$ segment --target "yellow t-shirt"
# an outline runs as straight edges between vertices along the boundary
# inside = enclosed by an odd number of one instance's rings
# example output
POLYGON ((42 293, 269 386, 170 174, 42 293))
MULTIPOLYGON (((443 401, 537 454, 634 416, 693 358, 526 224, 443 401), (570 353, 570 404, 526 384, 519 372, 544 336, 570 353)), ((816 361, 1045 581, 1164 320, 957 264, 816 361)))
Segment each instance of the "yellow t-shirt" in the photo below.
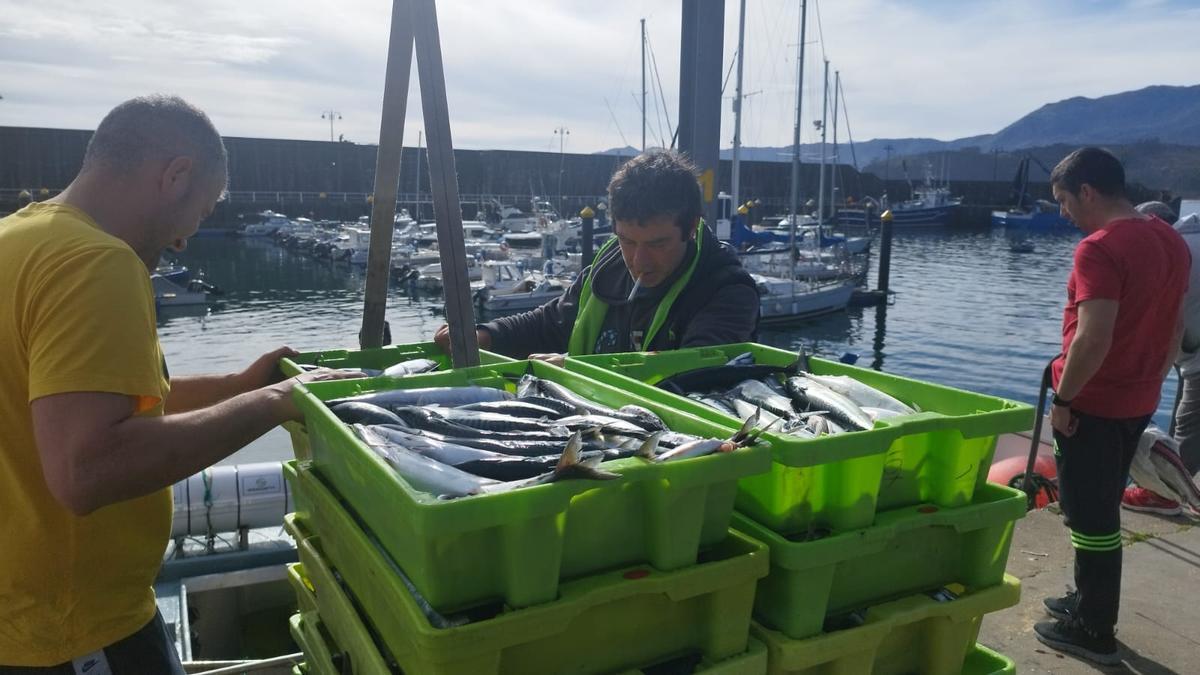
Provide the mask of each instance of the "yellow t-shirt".
POLYGON ((126 243, 104 232, 83 211, 57 204, 33 204, 0 221, 0 399, 0 665, 51 666, 91 652, 133 634, 155 616, 153 584, 170 532, 173 500, 169 489, 102 508, 80 518, 60 504, 48 489, 33 434, 30 402, 57 393, 93 391, 125 394, 135 398, 140 415, 160 415, 170 387, 156 333, 154 295, 146 267, 126 243))

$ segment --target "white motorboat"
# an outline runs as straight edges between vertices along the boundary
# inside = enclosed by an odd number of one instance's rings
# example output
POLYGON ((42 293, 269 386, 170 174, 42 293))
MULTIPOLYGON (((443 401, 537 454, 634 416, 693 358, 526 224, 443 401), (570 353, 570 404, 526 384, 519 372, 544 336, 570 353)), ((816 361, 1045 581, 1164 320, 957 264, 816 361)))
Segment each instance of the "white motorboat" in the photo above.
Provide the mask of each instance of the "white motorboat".
POLYGON ((824 283, 805 280, 774 277, 752 274, 760 293, 760 306, 761 322, 782 322, 806 318, 844 310, 848 305, 856 286, 852 281, 842 280, 824 283))
POLYGON ((201 286, 195 287, 190 283, 183 285, 179 285, 169 280, 165 276, 156 273, 151 275, 152 286, 155 294, 155 303, 157 308, 204 305, 209 301, 209 294, 201 286))
POLYGON ((535 271, 524 271, 514 262, 489 261, 481 265, 481 281, 471 285, 475 290, 473 295, 477 310, 489 314, 506 314, 533 309, 561 295, 570 284, 570 280, 546 275, 535 271))
POLYGON ((237 233, 242 236, 253 237, 261 237, 270 236, 282 228, 287 226, 291 226, 292 221, 282 214, 274 212, 269 209, 258 214, 263 220, 262 222, 249 224, 237 233))

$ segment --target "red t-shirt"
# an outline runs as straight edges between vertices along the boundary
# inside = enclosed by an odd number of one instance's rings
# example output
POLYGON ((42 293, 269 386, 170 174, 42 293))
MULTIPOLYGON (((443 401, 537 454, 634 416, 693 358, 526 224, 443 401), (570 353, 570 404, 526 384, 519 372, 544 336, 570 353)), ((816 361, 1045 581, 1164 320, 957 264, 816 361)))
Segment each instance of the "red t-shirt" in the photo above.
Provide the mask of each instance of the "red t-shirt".
MULTIPOLYGON (((1186 244, 1173 228, 1157 218, 1145 220, 1133 218, 1114 221, 1083 239, 1075 251, 1074 266, 1069 278, 1063 320, 1063 355, 1067 353, 1076 333, 1079 303, 1094 299, 1117 300, 1119 305, 1110 348, 1099 370, 1074 397, 1072 407, 1080 412, 1108 418, 1129 418, 1152 414, 1156 410, 1162 383, 1160 377, 1179 317, 1181 299, 1187 288, 1191 260, 1186 244)), ((1053 385, 1057 389, 1066 359, 1061 355, 1053 364, 1053 385)))

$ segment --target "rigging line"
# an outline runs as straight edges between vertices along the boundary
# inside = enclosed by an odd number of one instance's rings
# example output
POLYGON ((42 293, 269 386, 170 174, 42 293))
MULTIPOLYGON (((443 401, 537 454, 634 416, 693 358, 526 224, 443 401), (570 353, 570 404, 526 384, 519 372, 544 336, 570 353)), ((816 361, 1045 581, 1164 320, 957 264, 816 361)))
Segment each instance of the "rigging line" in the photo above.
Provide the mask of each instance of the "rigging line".
POLYGON ((856 171, 860 168, 857 161, 856 152, 848 116, 848 110, 845 98, 844 89, 839 79, 838 86, 838 90, 841 100, 843 115, 842 117, 844 122, 851 150, 853 164, 856 171))
MULTIPOLYGON (((658 84, 658 90, 662 105, 662 111, 666 121, 668 133, 672 131, 672 125, 669 116, 669 110, 665 98, 665 92, 662 86, 661 79, 657 65, 657 61, 653 47, 648 38, 648 46, 652 68, 656 80, 658 84)), ((663 136, 665 148, 665 139, 667 135, 659 133, 663 136)))
POLYGON ((623 146, 621 147, 628 147, 629 145, 618 122, 614 111, 607 97, 604 97, 603 99, 610 114, 610 117, 622 140, 623 146))
POLYGON ((821 18, 820 5, 819 0, 814 0, 814 4, 816 11, 816 15, 823 60, 829 60, 825 49, 825 40, 823 34, 823 30, 821 18))
POLYGON ((664 147, 661 118, 661 112, 659 108, 659 102, 658 98, 654 96, 654 84, 652 80, 650 84, 651 90, 651 100, 655 109, 654 122, 657 127, 657 132, 656 136, 658 140, 659 147, 664 147))
POLYGON ((737 59, 737 50, 734 50, 733 57, 728 68, 722 84, 721 91, 722 97, 727 88, 728 83, 737 59))
MULTIPOLYGON (((665 147, 665 136, 662 130, 662 121, 661 116, 662 112, 659 106, 659 98, 655 96, 655 81, 650 78, 650 97, 653 103, 655 110, 654 123, 658 129, 657 135, 659 147, 665 147)), ((652 43, 649 34, 649 30, 646 33, 646 41, 648 56, 648 64, 652 72, 654 71, 654 57, 652 43)))

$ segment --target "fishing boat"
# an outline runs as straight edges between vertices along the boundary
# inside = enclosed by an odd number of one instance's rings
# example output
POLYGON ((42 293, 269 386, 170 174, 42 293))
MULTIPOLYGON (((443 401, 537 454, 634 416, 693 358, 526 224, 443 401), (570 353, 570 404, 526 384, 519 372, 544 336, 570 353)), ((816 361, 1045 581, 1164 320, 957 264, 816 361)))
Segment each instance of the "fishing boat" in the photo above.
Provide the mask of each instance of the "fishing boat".
POLYGON ((856 207, 839 208, 837 212, 837 223, 854 226, 879 226, 879 216, 882 210, 891 210, 893 217, 893 227, 940 226, 949 224, 954 213, 962 205, 962 197, 952 197, 947 181, 934 181, 931 165, 926 164, 925 180, 921 186, 912 189, 913 198, 889 206, 885 199, 881 201, 881 210, 872 210, 856 207))

